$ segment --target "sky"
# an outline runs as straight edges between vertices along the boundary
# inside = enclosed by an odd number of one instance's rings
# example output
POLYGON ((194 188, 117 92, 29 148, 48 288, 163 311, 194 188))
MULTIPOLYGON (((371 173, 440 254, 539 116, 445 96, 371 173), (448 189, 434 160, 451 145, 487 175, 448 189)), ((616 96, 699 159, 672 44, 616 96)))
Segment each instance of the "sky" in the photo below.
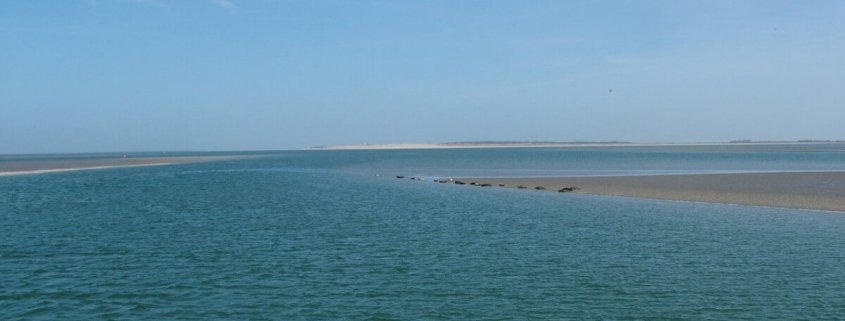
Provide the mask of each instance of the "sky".
POLYGON ((51 153, 129 151, 298 149, 314 145, 442 142, 493 140, 688 142, 751 140, 845 139, 845 1, 471 1, 422 1, 118 0, 47 0, 39 1, 0 1, 0 153, 51 153))

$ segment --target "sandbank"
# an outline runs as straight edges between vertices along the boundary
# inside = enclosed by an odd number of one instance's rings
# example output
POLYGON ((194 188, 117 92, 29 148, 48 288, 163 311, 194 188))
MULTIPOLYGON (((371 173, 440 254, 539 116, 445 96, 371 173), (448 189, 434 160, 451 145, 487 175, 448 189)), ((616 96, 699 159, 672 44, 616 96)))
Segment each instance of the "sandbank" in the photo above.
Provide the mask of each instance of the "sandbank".
POLYGON ((546 192, 556 192, 565 187, 578 187, 573 193, 579 193, 673 200, 692 201, 778 207, 836 211, 845 212, 845 171, 830 171, 828 172, 792 172, 669 175, 639 176, 511 178, 454 178, 467 183, 488 184, 495 186, 502 184, 509 189, 521 186, 534 191, 537 186, 544 187, 546 192))
POLYGON ((659 146, 663 144, 637 144, 622 142, 576 142, 566 143, 544 142, 526 142, 504 143, 473 143, 425 143, 375 144, 341 145, 318 146, 306 148, 305 150, 394 150, 417 149, 464 149, 487 148, 560 148, 583 147, 619 147, 642 146, 659 146))
POLYGON ((805 148, 819 147, 828 149, 832 148, 839 150, 845 147, 845 141, 804 141, 762 142, 672 142, 639 143, 610 141, 582 142, 462 142, 440 143, 407 143, 385 144, 361 144, 317 146, 305 148, 305 150, 393 150, 416 149, 463 149, 486 148, 574 148, 597 147, 657 147, 680 148, 695 148, 712 147, 736 149, 782 148, 786 150, 793 149, 797 146, 805 148))
POLYGON ((10 161, 0 162, 0 176, 52 173, 57 172, 104 169, 130 167, 166 165, 185 163, 203 162, 229 160, 242 158, 245 156, 176 156, 172 157, 142 157, 78 159, 52 159, 25 161, 10 161))

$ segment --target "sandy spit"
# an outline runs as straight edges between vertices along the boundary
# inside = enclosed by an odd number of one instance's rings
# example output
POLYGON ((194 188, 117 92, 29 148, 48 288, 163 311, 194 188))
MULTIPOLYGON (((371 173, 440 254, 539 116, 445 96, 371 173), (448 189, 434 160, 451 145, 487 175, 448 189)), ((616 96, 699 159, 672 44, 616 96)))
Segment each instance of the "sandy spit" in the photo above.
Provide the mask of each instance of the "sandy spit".
POLYGON ((532 191, 539 187, 543 187, 545 192, 556 192, 566 187, 577 187, 573 193, 623 196, 644 198, 721 203, 837 211, 845 212, 845 172, 781 172, 777 173, 746 173, 634 176, 592 177, 505 178, 454 178, 467 183, 486 184, 511 188, 523 187, 532 191))
POLYGON ((242 156, 185 156, 183 157, 149 157, 127 158, 90 159, 72 160, 50 160, 28 161, 19 161, 7 162, 0 164, 0 176, 4 176, 38 174, 85 170, 92 170, 116 168, 148 166, 167 165, 186 163, 217 161, 245 158, 242 156))

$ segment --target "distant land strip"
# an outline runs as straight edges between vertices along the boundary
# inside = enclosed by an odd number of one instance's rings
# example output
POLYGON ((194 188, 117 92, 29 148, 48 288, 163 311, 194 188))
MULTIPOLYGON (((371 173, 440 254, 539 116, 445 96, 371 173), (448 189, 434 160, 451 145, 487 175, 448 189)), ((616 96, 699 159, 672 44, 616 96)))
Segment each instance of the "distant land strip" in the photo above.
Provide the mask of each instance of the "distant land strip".
POLYGON ((659 143, 638 143, 623 141, 571 141, 567 142, 545 141, 469 141, 438 143, 359 144, 337 145, 324 145, 305 148, 307 150, 371 150, 394 149, 438 149, 461 148, 517 148, 540 147, 614 147, 641 146, 646 147, 651 146, 655 147, 666 146, 702 146, 735 145, 767 145, 800 144, 804 145, 832 143, 836 144, 845 143, 845 140, 809 140, 787 141, 763 141, 741 140, 734 140, 725 142, 681 142, 659 143))
POLYGON ((332 145, 316 146, 305 148, 309 150, 346 150, 369 149, 436 149, 459 148, 504 148, 511 147, 515 148, 522 147, 550 147, 589 146, 610 146, 629 145, 634 144, 629 142, 605 141, 591 142, 587 141, 567 142, 537 141, 469 141, 465 142, 427 143, 408 143, 386 144, 366 144, 332 145))
POLYGON ((87 159, 68 159, 64 160, 60 159, 22 161, 10 161, 0 162, 0 176, 53 173, 58 172, 133 167, 163 165, 230 160, 245 158, 251 156, 176 156, 172 157, 122 157, 87 159))

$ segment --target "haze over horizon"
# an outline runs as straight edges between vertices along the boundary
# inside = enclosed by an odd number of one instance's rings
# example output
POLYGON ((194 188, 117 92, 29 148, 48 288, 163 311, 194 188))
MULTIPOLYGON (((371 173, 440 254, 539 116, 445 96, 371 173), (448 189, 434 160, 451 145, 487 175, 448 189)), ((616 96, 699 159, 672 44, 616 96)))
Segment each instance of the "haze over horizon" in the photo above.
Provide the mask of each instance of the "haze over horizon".
POLYGON ((845 140, 841 119, 845 119, 845 2, 743 1, 536 1, 532 2, 366 1, 263 1, 71 0, 67 1, 4 1, 0 5, 0 154, 19 153, 182 150, 277 150, 323 145, 473 141, 575 141, 708 142, 739 140, 845 140))

